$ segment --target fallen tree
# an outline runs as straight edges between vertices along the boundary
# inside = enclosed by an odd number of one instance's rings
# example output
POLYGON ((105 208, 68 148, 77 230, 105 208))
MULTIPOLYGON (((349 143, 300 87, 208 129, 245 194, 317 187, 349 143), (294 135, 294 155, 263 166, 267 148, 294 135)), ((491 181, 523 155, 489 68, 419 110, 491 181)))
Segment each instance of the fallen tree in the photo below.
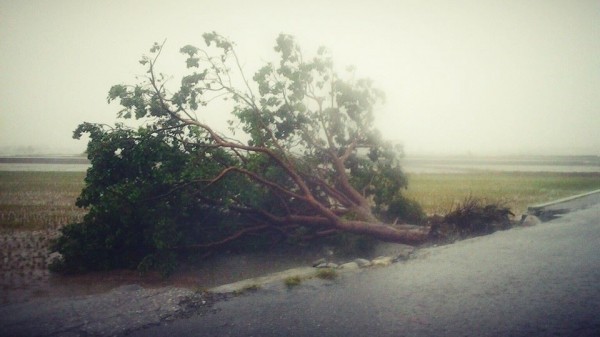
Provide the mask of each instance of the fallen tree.
MULTIPOLYGON (((201 49, 189 45, 182 48, 189 71, 175 92, 169 92, 166 77, 157 72, 157 64, 164 45, 154 44, 150 54, 140 60, 147 74, 140 83, 133 85, 114 85, 109 92, 109 101, 118 101, 123 108, 118 115, 121 119, 135 118, 145 121, 144 126, 124 138, 132 140, 130 145, 118 147, 111 135, 127 133, 121 124, 113 129, 87 123, 82 124, 76 132, 76 138, 87 132, 92 135, 88 150, 93 166, 95 153, 102 150, 100 143, 113 139, 111 150, 116 161, 122 160, 127 148, 133 153, 133 147, 157 141, 165 148, 185 154, 184 169, 170 171, 169 179, 152 200, 169 200, 169 196, 186 191, 185 200, 228 216, 235 214, 237 223, 217 236, 201 237, 194 242, 175 240, 167 245, 168 250, 204 249, 229 243, 245 235, 274 230, 285 236, 302 235, 313 237, 345 232, 368 236, 385 241, 414 244, 427 240, 428 227, 403 224, 400 214, 390 214, 389 204, 405 201, 400 193, 407 183, 399 163, 401 149, 383 140, 374 126, 374 109, 384 96, 369 80, 356 78, 352 69, 342 76, 335 72, 331 58, 323 47, 313 59, 305 57, 291 35, 280 35, 277 39, 275 49, 279 57, 278 63, 268 63, 257 71, 251 80, 245 75, 233 43, 217 33, 203 34, 207 48, 201 49), (229 130, 216 130, 208 123, 203 108, 213 103, 217 98, 232 102, 229 130), (378 220, 379 216, 396 221, 390 224, 378 220)), ((132 158, 147 157, 144 170, 160 170, 166 158, 131 154, 132 158)), ((92 208, 106 193, 105 186, 96 190, 97 198, 85 198, 85 189, 79 204, 92 208)), ((87 190, 93 190, 99 184, 88 178, 87 190)), ((134 171, 127 181, 137 179, 134 171)), ((95 222, 91 215, 88 222, 95 222)))

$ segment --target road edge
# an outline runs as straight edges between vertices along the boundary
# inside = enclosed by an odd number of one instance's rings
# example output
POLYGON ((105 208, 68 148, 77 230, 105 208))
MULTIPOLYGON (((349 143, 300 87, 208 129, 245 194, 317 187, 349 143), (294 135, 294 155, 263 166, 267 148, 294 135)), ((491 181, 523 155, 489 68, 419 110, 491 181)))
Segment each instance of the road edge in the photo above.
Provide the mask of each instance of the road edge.
POLYGON ((600 189, 564 198, 545 203, 529 206, 527 212, 528 214, 536 216, 544 221, 548 221, 568 212, 575 210, 586 208, 600 202, 600 189))

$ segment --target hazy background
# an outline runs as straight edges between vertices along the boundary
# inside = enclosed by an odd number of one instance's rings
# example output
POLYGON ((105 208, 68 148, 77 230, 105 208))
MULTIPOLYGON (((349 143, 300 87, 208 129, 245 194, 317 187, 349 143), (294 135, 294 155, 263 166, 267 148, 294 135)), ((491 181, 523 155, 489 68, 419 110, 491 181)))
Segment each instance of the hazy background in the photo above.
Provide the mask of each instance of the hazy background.
POLYGON ((185 43, 203 47, 202 33, 215 30, 235 41, 247 72, 253 73, 262 62, 274 59, 273 47, 276 36, 281 32, 296 35, 306 54, 313 54, 320 44, 329 47, 338 66, 356 65, 360 74, 371 77, 387 93, 387 103, 378 113, 378 124, 386 137, 404 143, 407 154, 600 154, 600 1, 553 0, 451 1, 442 0, 338 1, 307 0, 297 1, 269 0, 241 1, 214 0, 166 1, 144 0, 93 1, 73 0, 34 1, 0 0, 0 152, 77 153, 85 150, 85 142, 70 139, 73 129, 82 121, 114 123, 118 107, 106 103, 107 90, 114 84, 135 82, 135 76, 145 72, 137 62, 155 41, 168 40, 159 66, 165 73, 176 73, 184 68, 184 57, 177 52, 185 43))

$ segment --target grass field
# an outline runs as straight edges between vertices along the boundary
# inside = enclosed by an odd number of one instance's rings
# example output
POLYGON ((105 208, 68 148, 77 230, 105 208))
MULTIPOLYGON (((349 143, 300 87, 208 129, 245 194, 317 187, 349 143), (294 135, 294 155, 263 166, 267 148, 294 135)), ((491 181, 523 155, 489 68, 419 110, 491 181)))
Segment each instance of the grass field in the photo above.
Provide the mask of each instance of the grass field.
MULTIPOLYGON (((517 215, 526 211, 527 206, 560 198, 600 188, 600 173, 515 173, 488 172, 484 173, 454 174, 441 174, 433 173, 409 175, 409 186, 406 195, 420 202, 428 214, 445 214, 454 204, 463 200, 468 196, 479 197, 491 202, 502 202, 513 209, 517 215)), ((71 222, 79 221, 86 212, 73 205, 83 186, 84 172, 0 172, 0 230, 39 230, 54 229, 71 222)))
POLYGON ((433 173, 409 174, 409 187, 405 194, 419 202, 427 214, 445 214, 457 203, 462 201, 470 195, 477 198, 482 198, 489 202, 500 202, 511 208, 515 214, 524 214, 529 206, 593 190, 600 189, 600 173, 541 173, 519 172, 481 172, 479 173, 441 174, 433 173))
MULTIPOLYGON (((50 276, 47 266, 52 257, 47 250, 51 240, 59 235, 58 228, 66 224, 81 220, 85 212, 73 205, 83 186, 84 172, 10 172, 0 171, 0 290, 0 303, 23 300, 23 298, 33 298, 44 292, 51 291, 52 287, 48 287, 50 276)), ((470 195, 483 198, 491 202, 496 201, 504 202, 518 214, 526 210, 527 205, 539 203, 600 188, 600 173, 590 174, 534 173, 472 173, 468 174, 409 174, 409 188, 405 193, 420 202, 428 214, 444 214, 456 203, 470 195)))

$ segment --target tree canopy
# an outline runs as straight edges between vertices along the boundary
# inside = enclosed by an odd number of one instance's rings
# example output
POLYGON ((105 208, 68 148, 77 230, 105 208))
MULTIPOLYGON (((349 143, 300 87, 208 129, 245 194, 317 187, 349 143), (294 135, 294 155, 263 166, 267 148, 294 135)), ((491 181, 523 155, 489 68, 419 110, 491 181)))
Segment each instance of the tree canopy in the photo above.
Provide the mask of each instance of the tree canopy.
POLYGON ((282 34, 276 40, 277 62, 264 64, 251 78, 246 76, 233 42, 214 32, 204 34, 205 49, 189 45, 181 48, 188 71, 175 91, 171 92, 169 78, 156 70, 164 46, 156 43, 140 62, 147 72, 139 83, 114 85, 109 91, 108 100, 120 103, 119 118, 143 120, 143 126, 135 130, 118 123, 114 128, 84 122, 75 132, 75 137, 89 133, 88 155, 92 163, 78 204, 91 209, 83 224, 73 224, 65 229, 57 247, 65 253, 67 244, 77 245, 86 232, 107 228, 106 233, 96 235, 99 247, 113 241, 115 246, 127 250, 133 243, 118 240, 134 237, 140 254, 126 254, 133 261, 150 260, 184 249, 200 249, 228 244, 247 235, 265 232, 278 233, 283 237, 314 237, 346 232, 370 236, 380 240, 417 244, 427 238, 428 228, 404 224, 401 220, 409 220, 401 190, 408 183, 399 163, 401 149, 384 140, 374 126, 374 112, 385 96, 368 79, 358 78, 351 68, 341 75, 335 72, 331 57, 325 48, 320 48, 314 57, 306 57, 292 36, 282 34), (216 130, 206 122, 205 107, 221 99, 231 102, 231 117, 228 130, 216 130), (127 230, 148 235, 122 235, 127 230), (387 225, 378 218, 393 222, 387 225))

